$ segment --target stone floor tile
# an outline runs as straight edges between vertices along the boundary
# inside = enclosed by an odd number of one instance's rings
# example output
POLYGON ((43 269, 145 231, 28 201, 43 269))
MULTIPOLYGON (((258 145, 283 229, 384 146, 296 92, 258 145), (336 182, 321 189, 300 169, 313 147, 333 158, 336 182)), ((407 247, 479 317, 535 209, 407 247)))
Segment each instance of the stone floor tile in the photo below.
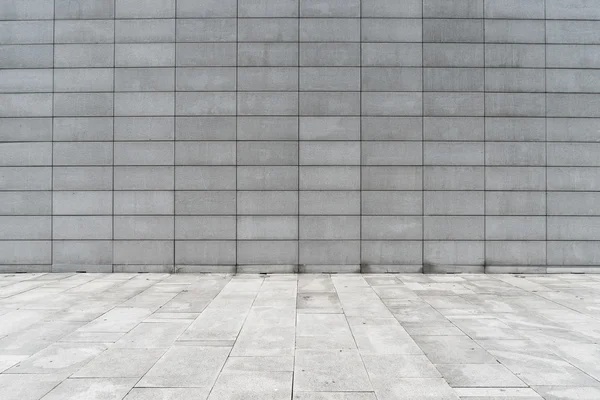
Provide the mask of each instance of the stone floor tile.
POLYGON ((45 348, 74 331, 85 323, 81 322, 67 322, 43 321, 32 325, 23 331, 13 333, 1 339, 0 340, 0 354, 9 355, 9 354, 20 355, 32 355, 45 348))
POLYGON ((347 321, 343 314, 297 314, 296 341, 296 349, 332 349, 347 350, 356 349, 356 345, 347 321))
POLYGON ((0 373, 1 373, 6 370, 13 366, 19 362, 29 357, 26 355, 0 355, 0 373))
POLYGON ((120 306, 127 307, 146 308, 154 311, 160 308, 174 298, 178 294, 171 292, 158 292, 154 291, 150 288, 126 301, 120 306))
POLYGON ((445 380, 441 378, 405 378, 390 382, 386 382, 382 384, 374 383, 375 392, 378 400, 458 400, 459 398, 451 387, 447 384, 445 380))
POLYGON ((262 284, 262 279, 256 279, 244 280, 240 279, 232 279, 214 299, 211 303, 189 327, 181 336, 179 340, 235 340, 239 333, 262 284))
POLYGON ((24 310, 28 309, 43 310, 56 310, 65 307, 65 303, 68 304, 76 300, 68 295, 62 294, 67 289, 59 288, 53 288, 37 287, 28 291, 16 294, 9 297, 0 299, 0 304, 2 307, 13 308, 17 308, 24 310))
POLYGON ((274 326, 272 327, 266 326, 249 325, 248 328, 244 327, 235 343, 232 351, 232 355, 237 356, 286 356, 293 355, 294 351, 295 335, 295 328, 292 326, 274 326))
POLYGON ((210 392, 210 388, 133 388, 123 400, 206 400, 210 392))
POLYGON ((383 383, 387 380, 391 382, 398 379, 407 378, 440 378, 441 376, 436 368, 425 355, 407 355, 385 354, 361 354, 364 363, 370 378, 372 382, 376 382, 383 383))
POLYGON ((53 313, 51 310, 27 310, 17 309, 0 316, 0 338, 15 332, 18 332, 36 323, 49 316, 53 313))
POLYGON ((196 292, 189 292, 180 293, 167 303, 160 309, 160 312, 185 313, 202 313, 208 305, 210 305, 213 298, 219 293, 215 293, 213 297, 204 293, 200 295, 196 292))
POLYGON ((467 335, 473 339, 504 339, 508 340, 513 339, 521 339, 522 337, 517 331, 495 318, 481 318, 481 316, 468 316, 464 317, 449 318, 454 324, 467 335))
POLYGON ((323 351, 311 350, 297 350, 296 354, 294 374, 294 391, 372 391, 371 383, 369 381, 368 376, 358 351, 338 350, 323 351))
POLYGON ((324 292, 335 293, 336 291, 330 276, 326 274, 304 274, 298 276, 298 292, 303 293, 324 292))
POLYGON ((596 344, 570 344, 557 344, 554 348, 554 353, 587 374, 600 381, 600 345, 596 344))
POLYGON ((185 282, 166 282, 163 280, 152 287, 152 291, 159 293, 175 293, 176 295, 182 292, 186 292, 192 286, 192 282, 183 283, 185 282))
POLYGON ((151 316, 144 320, 144 322, 171 322, 174 320, 188 320, 192 321, 196 319, 201 313, 171 312, 154 312, 151 316))
POLYGON ((521 295, 525 292, 522 289, 501 281, 495 278, 490 279, 479 279, 470 281, 468 287, 474 292, 480 294, 494 294, 504 296, 516 296, 521 295))
POLYGON ((252 371, 266 372, 270 371, 281 372, 293 372, 294 368, 294 357, 292 356, 275 357, 267 356, 260 356, 240 357, 230 356, 227 360, 223 369, 225 371, 252 371))
POLYGON ((438 364, 436 367, 451 387, 525 387, 527 385, 501 364, 438 364))
POLYGON ((547 400, 596 400, 600 399, 600 388, 596 387, 580 387, 558 386, 535 386, 532 388, 547 400))
POLYGON ((407 283, 424 283, 431 282, 435 281, 431 278, 435 275, 427 274, 398 274, 397 276, 396 274, 396 279, 406 284, 407 283))
POLYGON ((269 371, 265 372, 255 371, 251 372, 233 371, 223 371, 219 376, 208 398, 210 400, 287 400, 291 398, 292 392, 292 384, 293 372, 277 372, 269 371))
POLYGON ((489 353, 467 336, 414 336, 413 338, 417 344, 434 364, 496 364, 496 358, 489 353))
MULTIPOLYGON (((6 286, 0 287, 0 298, 7 298, 13 296, 32 290, 46 283, 42 281, 37 281, 30 279, 25 281, 12 283, 6 286)), ((7 275, 3 275, 4 278, 7 275)))
POLYGON ((96 332, 128 332, 141 322, 152 313, 152 310, 144 308, 114 308, 106 313, 80 328, 81 331, 96 332))
POLYGON ((63 378, 50 374, 0 374, 0 399, 5 400, 38 400, 60 383, 63 378))
POLYGON ((168 350, 164 356, 146 373, 136 386, 141 387, 208 387, 212 386, 224 364, 231 348, 221 347, 205 347, 175 346, 168 350))
POLYGON ((422 354, 422 351, 402 326, 393 318, 374 318, 368 319, 356 317, 348 317, 348 321, 350 325, 353 335, 359 350, 363 354, 373 353, 384 354, 422 354))
MULTIPOLYGON (((379 288, 391 288, 389 289, 398 288, 405 288, 405 286, 402 282, 395 278, 395 276, 391 274, 387 277, 383 276, 370 276, 363 274, 363 277, 368 284, 378 293, 379 288)), ((407 294, 414 295, 410 290, 407 294)))
POLYGON ((252 307, 240 332, 231 353, 234 356, 293 356, 294 352, 295 334, 295 322, 296 316, 295 307, 276 308, 266 307, 252 307))
POLYGON ((362 288, 369 289, 370 287, 368 283, 365 280, 362 274, 358 274, 339 274, 331 275, 331 279, 337 292, 339 293, 344 292, 348 292, 357 291, 357 289, 362 288))
POLYGON ((77 370, 104 351, 108 347, 104 344, 84 343, 56 343, 51 345, 27 359, 19 363, 4 373, 19 374, 23 373, 32 374, 71 374, 77 370))
POLYGON ((253 304, 253 307, 285 308, 296 308, 296 291, 295 289, 292 291, 280 291, 276 290, 270 291, 260 292, 257 296, 253 304))
POLYGON ((501 315, 504 313, 514 313, 524 310, 520 306, 518 302, 514 300, 514 297, 523 297, 521 296, 506 296, 482 294, 475 294, 471 295, 462 295, 461 297, 470 302, 478 305, 483 310, 488 313, 498 313, 501 315))
POLYGON ((141 349, 119 348, 112 347, 99 355, 72 375, 70 377, 77 378, 141 378, 158 360, 164 353, 167 349, 141 349))
POLYGON ((122 332, 112 333, 114 332, 86 332, 76 331, 59 340, 59 342, 84 343, 114 343, 116 342, 126 334, 122 332))
POLYGON ((522 310, 516 313, 495 313, 492 315, 511 328, 519 331, 519 335, 526 337, 529 332, 541 330, 545 331, 554 330, 565 330, 565 329, 530 310, 528 311, 522 310))
POLYGON ((102 277, 98 277, 98 278, 94 280, 72 288, 67 291, 71 294, 82 295, 89 295, 100 294, 105 291, 111 288, 122 284, 122 280, 110 279, 102 279, 102 277))
POLYGON ((381 300, 392 299, 401 299, 418 298, 417 294, 409 289, 405 287, 399 281, 398 284, 393 286, 372 286, 374 292, 378 295, 381 300))
POLYGON ((264 278, 258 275, 244 274, 240 274, 238 275, 234 275, 231 280, 223 289, 220 294, 223 295, 230 293, 236 295, 242 293, 257 293, 260 289, 264 281, 264 278))
POLYGON ((42 400, 121 400, 126 395, 136 382, 136 379, 118 378, 105 378, 87 379, 67 379, 42 398, 42 400))
POLYGON ((529 279, 524 279, 520 277, 513 275, 497 275, 496 278, 497 279, 524 290, 533 292, 550 291, 551 289, 539 283, 537 283, 529 279))
POLYGON ((445 283, 452 282, 464 282, 466 281, 465 277, 458 275, 431 275, 431 280, 434 282, 441 282, 445 283))
POLYGON ((126 394, 94 389, 99 381, 116 381, 108 377, 140 379, 125 400, 206 400, 213 389, 213 398, 240 399, 291 397, 290 388, 294 380, 294 400, 456 399, 481 400, 600 399, 598 360, 600 356, 600 277, 588 275, 430 275, 408 274, 293 275, 165 274, 21 274, 0 276, 0 400, 38 400, 54 388, 52 396, 63 399, 120 399, 126 394))
POLYGON ((396 302, 389 304, 391 302, 386 302, 388 307, 396 319, 401 323, 430 324, 440 324, 449 323, 448 319, 435 309, 428 304, 420 300, 416 301, 404 301, 400 304, 396 302))
POLYGON ((455 388, 455 391, 461 399, 468 400, 543 400, 542 397, 531 388, 455 388))
POLYGON ((336 293, 320 292, 302 292, 298 294, 297 303, 297 309, 305 313, 341 313, 342 309, 338 297, 336 293))
POLYGON ((203 347, 226 347, 230 349, 234 346, 236 340, 178 340, 175 344, 179 346, 203 347))
POLYGON ((172 346, 175 342, 190 325, 191 321, 172 320, 168 322, 163 322, 141 323, 131 330, 115 343, 115 347, 132 348, 163 348, 172 346))
POLYGON ((293 400, 377 400, 374 392, 295 392, 293 400))
POLYGON ((475 310, 479 309, 479 306, 466 300, 464 297, 455 295, 451 296, 436 296, 422 295, 419 297, 436 309, 450 309, 454 310, 459 309, 464 309, 475 310))
POLYGON ((547 353, 548 349, 541 345, 534 342, 530 340, 507 340, 488 339, 484 340, 477 340, 476 342, 488 352, 495 350, 500 351, 529 352, 533 352, 543 354, 547 353))
POLYGON ((344 312, 345 316, 381 317, 385 318, 393 316, 390 311, 373 291, 370 287, 364 288, 360 286, 352 287, 346 291, 338 292, 338 296, 344 312))
POLYGON ((585 314, 564 307, 562 308, 545 308, 536 310, 536 312, 557 325, 566 329, 570 329, 574 324, 588 324, 597 322, 594 318, 585 314))
POLYGON ((500 362, 527 384, 533 386, 546 386, 550 385, 567 386, 600 386, 600 382, 553 354, 534 351, 505 351, 491 350, 490 353, 497 357, 500 362))
POLYGON ((421 336, 425 335, 432 336, 461 336, 465 334, 453 324, 430 324, 408 323, 402 323, 402 327, 406 330, 409 335, 414 336, 421 336))
POLYGON ((93 299, 88 299, 84 302, 80 302, 76 304, 52 314, 46 320, 62 322, 90 322, 100 317, 120 303, 116 300, 107 298, 101 300, 93 299))
POLYGON ((234 340, 236 339, 250 309, 230 309, 226 310, 216 309, 209 309, 207 308, 188 328, 181 336, 179 340, 234 340))

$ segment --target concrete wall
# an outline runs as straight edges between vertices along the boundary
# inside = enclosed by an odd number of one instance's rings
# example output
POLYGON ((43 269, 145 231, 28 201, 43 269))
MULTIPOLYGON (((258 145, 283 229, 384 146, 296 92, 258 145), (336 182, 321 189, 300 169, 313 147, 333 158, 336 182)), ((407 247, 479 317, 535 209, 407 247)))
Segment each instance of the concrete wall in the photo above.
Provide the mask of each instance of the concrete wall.
POLYGON ((0 271, 236 271, 359 271, 414 271, 437 266, 466 270, 545 272, 586 270, 600 262, 600 2, 593 0, 0 0, 0 271))

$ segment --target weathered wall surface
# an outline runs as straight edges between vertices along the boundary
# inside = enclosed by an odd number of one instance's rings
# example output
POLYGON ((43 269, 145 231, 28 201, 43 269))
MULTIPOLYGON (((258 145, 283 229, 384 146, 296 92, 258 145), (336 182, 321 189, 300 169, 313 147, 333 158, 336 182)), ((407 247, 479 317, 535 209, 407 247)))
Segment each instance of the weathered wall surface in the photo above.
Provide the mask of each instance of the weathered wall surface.
POLYGON ((488 271, 533 271, 584 270, 600 263, 600 2, 591 0, 0 0, 0 271, 236 271, 360 271, 420 271, 424 265, 470 270, 488 266, 488 271))

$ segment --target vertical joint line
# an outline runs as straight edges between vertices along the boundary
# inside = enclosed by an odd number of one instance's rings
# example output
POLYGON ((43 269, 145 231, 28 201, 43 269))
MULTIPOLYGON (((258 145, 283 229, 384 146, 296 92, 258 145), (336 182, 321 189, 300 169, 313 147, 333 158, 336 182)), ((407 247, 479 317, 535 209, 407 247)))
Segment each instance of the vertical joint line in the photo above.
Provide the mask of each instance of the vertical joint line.
POLYGON ((545 259, 546 271, 549 264, 548 259, 548 183, 548 137, 547 133, 548 131, 547 124, 548 120, 547 101, 547 50, 547 1, 544 0, 544 104, 545 112, 544 110, 545 133, 545 166, 544 170, 545 174, 545 230, 545 259))
POLYGON ((359 8, 359 91, 360 89, 359 96, 359 272, 363 272, 362 242, 363 233, 362 224, 362 193, 363 195, 362 184, 363 161, 362 154, 362 123, 363 119, 362 104, 362 93, 363 95, 362 76, 362 44, 363 40, 362 33, 362 1, 360 1, 359 8))
POLYGON ((238 131, 239 117, 238 113, 239 81, 239 7, 239 0, 236 0, 236 54, 235 77, 235 105, 236 109, 235 122, 235 175, 234 179, 235 183, 235 205, 236 209, 235 214, 235 260, 234 270, 237 275, 238 269, 238 252, 239 248, 238 235, 238 223, 239 219, 238 208, 238 145, 238 131))
POLYGON ((53 49, 52 70, 52 92, 51 119, 51 163, 50 167, 51 171, 50 200, 51 204, 50 211, 50 224, 51 228, 50 235, 50 272, 52 272, 54 268, 54 223, 54 194, 53 196, 54 188, 54 115, 55 79, 55 36, 56 14, 56 1, 54 0, 53 5, 53 27, 52 36, 53 44, 52 51, 53 49))
POLYGON ((114 274, 115 270, 115 156, 115 109, 116 87, 116 0, 113 0, 113 68, 112 70, 113 74, 113 83, 112 92, 113 96, 112 113, 112 182, 112 211, 111 222, 112 238, 111 242, 112 246, 111 265, 111 269, 114 274))
POLYGON ((484 138, 483 145, 484 143, 483 164, 483 198, 484 202, 483 207, 483 225, 484 229, 483 244, 483 255, 484 273, 487 262, 487 192, 486 188, 487 172, 486 153, 487 155, 487 138, 486 119, 487 115, 486 102, 486 34, 485 24, 486 22, 485 7, 485 0, 483 0, 483 13, 482 17, 483 31, 483 100, 484 104, 483 111, 483 128, 484 138))
POLYGON ((174 83, 173 92, 174 96, 173 119, 173 192, 173 267, 173 273, 177 272, 176 264, 176 254, 177 256, 176 247, 176 211, 175 207, 176 201, 176 139, 177 103, 177 62, 176 58, 177 50, 177 0, 175 0, 174 21, 174 31, 175 35, 174 42, 175 40, 174 49, 174 83))
POLYGON ((425 143, 424 138, 424 122, 425 118, 424 105, 425 88, 424 59, 424 19, 424 1, 422 1, 422 13, 421 17, 422 25, 422 32, 421 43, 422 47, 421 58, 421 126, 421 157, 422 155, 421 164, 421 184, 422 182, 421 191, 422 198, 421 223, 421 231, 422 235, 421 246, 421 266, 422 272, 424 272, 425 258, 425 239, 424 235, 425 227, 425 194, 426 196, 425 187, 425 151, 424 147, 425 143))

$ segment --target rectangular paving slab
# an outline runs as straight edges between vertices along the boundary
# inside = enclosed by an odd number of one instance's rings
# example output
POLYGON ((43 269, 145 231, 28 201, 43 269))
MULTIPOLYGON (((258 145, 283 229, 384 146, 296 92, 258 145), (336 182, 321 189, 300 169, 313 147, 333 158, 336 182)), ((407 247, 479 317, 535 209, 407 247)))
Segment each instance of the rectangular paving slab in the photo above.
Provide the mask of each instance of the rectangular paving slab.
POLYGON ((0 278, 0 286, 6 296, 0 299, 0 325, 5 333, 0 336, 0 400, 353 400, 597 400, 600 396, 598 360, 600 278, 594 276, 478 275, 285 275, 238 275, 92 274, 80 275, 25 274, 0 278), (57 297, 51 309, 37 309, 40 299, 57 290, 75 291, 80 300, 73 304, 70 296, 57 297))
POLYGON ((164 355, 143 377, 136 385, 138 387, 197 387, 202 388, 212 386, 225 362, 230 351, 230 348, 218 347, 204 347, 176 346, 169 349, 164 355))

